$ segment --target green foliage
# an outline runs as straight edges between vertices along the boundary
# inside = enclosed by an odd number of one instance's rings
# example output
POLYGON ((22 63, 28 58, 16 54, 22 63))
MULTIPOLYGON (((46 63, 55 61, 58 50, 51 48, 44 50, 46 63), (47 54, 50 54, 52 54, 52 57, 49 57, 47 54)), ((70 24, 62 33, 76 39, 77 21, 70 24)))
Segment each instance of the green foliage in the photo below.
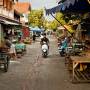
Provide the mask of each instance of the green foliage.
POLYGON ((59 13, 56 13, 56 15, 55 17, 57 20, 54 20, 51 22, 49 22, 47 27, 48 29, 51 29, 55 31, 57 30, 57 27, 60 25, 60 23, 64 25, 64 24, 66 24, 63 13, 60 13, 60 12, 59 13), (59 20, 57 21, 57 20, 59 20), (60 21, 58 22, 58 21, 60 21), (61 22, 59 23, 59 22, 61 22))
POLYGON ((59 36, 63 33, 62 30, 56 30, 56 36, 59 37, 61 37, 59 36))
POLYGON ((29 22, 30 26, 36 26, 40 27, 43 26, 43 10, 32 10, 29 15, 29 22))
MULTIPOLYGON (((56 13, 56 18, 62 25, 66 24, 65 17, 64 19, 64 14, 59 12, 60 13, 56 13)), ((59 23, 58 22, 58 24, 59 24, 59 23)))
POLYGON ((51 22, 49 26, 50 29, 56 30, 57 28, 57 26, 58 24, 56 20, 55 20, 51 22))

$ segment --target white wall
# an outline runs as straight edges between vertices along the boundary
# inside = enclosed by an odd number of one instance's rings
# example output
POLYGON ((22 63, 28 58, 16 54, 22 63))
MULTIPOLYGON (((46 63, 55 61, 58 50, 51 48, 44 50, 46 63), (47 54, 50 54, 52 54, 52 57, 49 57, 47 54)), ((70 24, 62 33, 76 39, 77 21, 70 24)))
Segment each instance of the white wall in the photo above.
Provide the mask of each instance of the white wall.
POLYGON ((1 15, 14 19, 14 11, 10 11, 5 9, 7 8, 0 7, 0 15, 1 15))
POLYGON ((28 22, 28 14, 23 14, 23 17, 20 17, 20 21, 25 24, 26 23, 28 22))

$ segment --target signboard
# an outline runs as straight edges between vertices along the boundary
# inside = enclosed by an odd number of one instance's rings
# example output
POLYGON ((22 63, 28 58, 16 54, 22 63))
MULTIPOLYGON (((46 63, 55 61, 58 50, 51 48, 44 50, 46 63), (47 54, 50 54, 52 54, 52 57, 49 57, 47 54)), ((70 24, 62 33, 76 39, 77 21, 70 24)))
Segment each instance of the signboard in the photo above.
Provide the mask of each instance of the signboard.
POLYGON ((27 27, 23 27, 22 31, 23 35, 23 38, 29 37, 30 35, 29 28, 27 27))
POLYGON ((0 6, 3 6, 4 1, 2 0, 0 0, 0 6))

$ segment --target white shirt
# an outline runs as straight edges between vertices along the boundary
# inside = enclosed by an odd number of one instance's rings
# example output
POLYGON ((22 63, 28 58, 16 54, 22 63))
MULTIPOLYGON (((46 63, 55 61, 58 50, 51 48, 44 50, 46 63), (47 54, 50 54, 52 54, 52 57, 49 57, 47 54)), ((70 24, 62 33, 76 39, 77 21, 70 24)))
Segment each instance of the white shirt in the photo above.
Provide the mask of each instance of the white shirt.
POLYGON ((41 38, 42 40, 43 36, 42 34, 40 38, 41 38))
POLYGON ((10 48, 10 52, 8 53, 16 53, 15 46, 13 43, 10 48))

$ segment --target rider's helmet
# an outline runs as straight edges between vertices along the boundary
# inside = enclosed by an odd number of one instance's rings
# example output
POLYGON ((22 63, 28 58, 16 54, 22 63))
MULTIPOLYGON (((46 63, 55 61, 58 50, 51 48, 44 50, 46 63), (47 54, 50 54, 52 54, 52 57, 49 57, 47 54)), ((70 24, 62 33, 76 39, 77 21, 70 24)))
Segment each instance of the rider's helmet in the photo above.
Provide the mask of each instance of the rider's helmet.
POLYGON ((46 33, 44 33, 43 36, 46 37, 46 33))

